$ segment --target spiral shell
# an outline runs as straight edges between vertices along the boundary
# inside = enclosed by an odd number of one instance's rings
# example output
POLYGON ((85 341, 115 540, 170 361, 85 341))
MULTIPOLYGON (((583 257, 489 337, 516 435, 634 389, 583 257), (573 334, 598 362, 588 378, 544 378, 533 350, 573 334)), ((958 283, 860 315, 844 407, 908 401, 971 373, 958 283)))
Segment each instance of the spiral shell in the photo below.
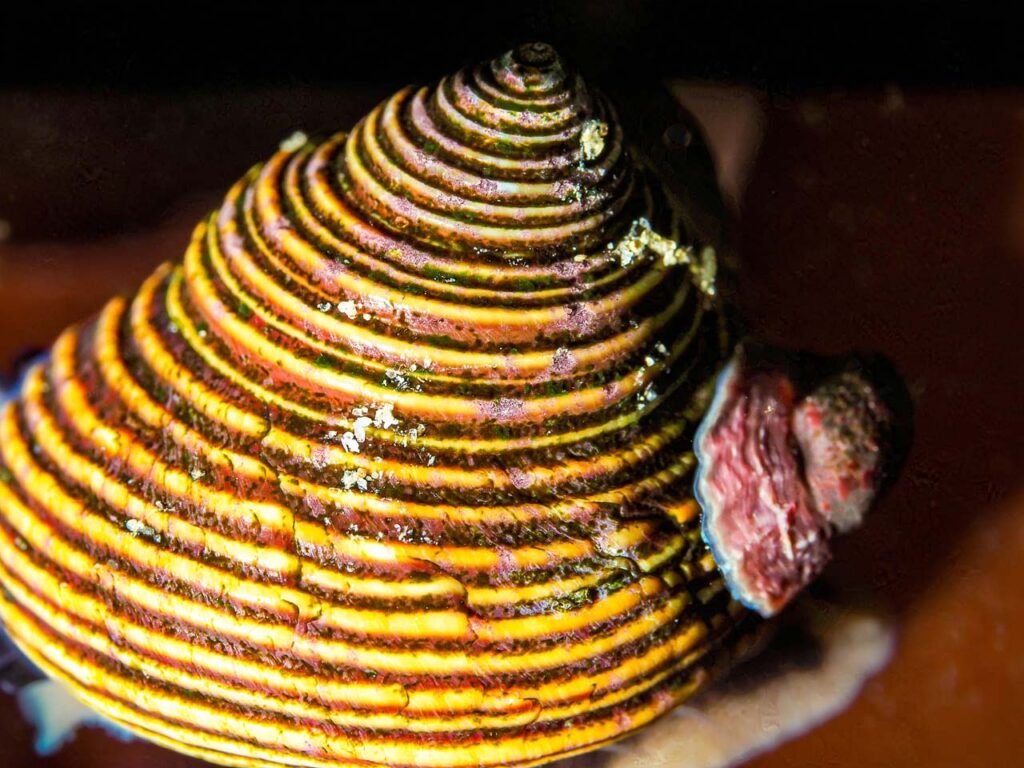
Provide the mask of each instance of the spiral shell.
POLYGON ((706 274, 699 274, 679 221, 658 181, 632 158, 611 105, 537 43, 446 78, 434 87, 402 90, 372 111, 351 133, 281 151, 233 186, 220 209, 197 227, 182 263, 160 267, 130 300, 113 299, 94 320, 65 331, 0 417, 0 609, 7 631, 38 665, 99 711, 148 739, 223 765, 390 766, 530 765, 597 747, 642 726, 700 688, 744 620, 701 541, 697 507, 691 496, 694 424, 706 405, 706 382, 723 360, 723 333, 706 274))

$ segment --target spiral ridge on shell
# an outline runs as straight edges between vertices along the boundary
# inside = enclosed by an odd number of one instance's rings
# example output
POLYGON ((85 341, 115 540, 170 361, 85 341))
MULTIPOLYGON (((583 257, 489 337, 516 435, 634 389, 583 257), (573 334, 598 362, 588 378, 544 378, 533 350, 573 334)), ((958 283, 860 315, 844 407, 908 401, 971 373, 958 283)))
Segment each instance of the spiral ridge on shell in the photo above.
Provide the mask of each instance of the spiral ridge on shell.
POLYGON ((743 617, 702 544, 692 488, 694 426, 706 404, 706 383, 724 354, 718 313, 689 271, 684 233, 656 178, 632 159, 613 108, 545 46, 536 43, 444 79, 433 87, 400 90, 346 134, 282 151, 248 173, 195 231, 182 263, 163 265, 131 299, 114 299, 96 318, 66 331, 0 416, 0 610, 5 628, 34 661, 94 708, 150 740, 224 765, 387 766, 529 765, 595 748, 643 726, 703 685, 743 617))

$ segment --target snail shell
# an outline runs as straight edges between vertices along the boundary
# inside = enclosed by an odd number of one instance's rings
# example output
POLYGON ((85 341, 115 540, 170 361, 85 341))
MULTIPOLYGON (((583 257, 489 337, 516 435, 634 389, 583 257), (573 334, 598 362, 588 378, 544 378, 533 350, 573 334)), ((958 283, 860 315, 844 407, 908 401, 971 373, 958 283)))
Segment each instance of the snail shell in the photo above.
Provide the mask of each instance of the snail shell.
POLYGON ((0 614, 11 637, 46 673, 69 684, 75 695, 129 730, 171 748, 224 765, 389 766, 529 765, 595 748, 639 728, 692 694, 744 639, 748 614, 730 595, 701 537, 699 508, 692 498, 694 430, 710 396, 707 384, 727 353, 708 264, 697 259, 660 183, 632 159, 613 109, 546 46, 535 43, 446 78, 434 87, 402 90, 372 111, 351 133, 281 151, 235 184, 220 209, 198 225, 182 262, 160 267, 131 299, 113 299, 93 320, 65 331, 0 417, 0 614))

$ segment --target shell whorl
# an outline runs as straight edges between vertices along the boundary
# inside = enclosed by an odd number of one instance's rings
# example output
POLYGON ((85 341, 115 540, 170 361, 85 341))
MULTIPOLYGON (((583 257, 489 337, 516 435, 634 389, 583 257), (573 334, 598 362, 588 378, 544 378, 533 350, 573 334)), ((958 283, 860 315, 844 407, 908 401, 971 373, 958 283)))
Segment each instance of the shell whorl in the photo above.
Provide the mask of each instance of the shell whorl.
POLYGON ((582 249, 595 246, 607 233, 608 225, 628 202, 635 179, 623 148, 621 132, 605 99, 591 95, 579 76, 565 74, 557 57, 537 68, 523 64, 512 53, 496 61, 446 78, 434 89, 404 90, 367 116, 345 148, 347 190, 365 215, 413 241, 447 250, 453 257, 496 256, 503 263, 518 259, 530 264, 545 256, 564 258, 572 245, 582 249), (609 123, 615 127, 602 146, 587 147, 581 140, 584 132, 609 123))
POLYGON ((246 175, 195 233, 182 263, 160 268, 130 301, 114 299, 94 321, 66 331, 0 417, 0 610, 8 631, 33 659, 101 711, 154 741, 224 764, 444 766, 527 765, 594 748, 653 720, 704 682, 710 657, 742 616, 703 547, 691 492, 692 440, 706 381, 722 358, 718 314, 691 275, 685 237, 656 180, 632 161, 613 109, 543 45, 535 43, 421 89, 404 89, 372 111, 351 133, 281 152, 246 175))

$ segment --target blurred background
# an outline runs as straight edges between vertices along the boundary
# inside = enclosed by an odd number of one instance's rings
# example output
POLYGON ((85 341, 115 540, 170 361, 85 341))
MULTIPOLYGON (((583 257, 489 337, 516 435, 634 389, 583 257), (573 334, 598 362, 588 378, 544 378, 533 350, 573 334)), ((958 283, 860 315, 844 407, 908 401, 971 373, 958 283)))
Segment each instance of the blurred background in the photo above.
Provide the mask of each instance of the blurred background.
MULTIPOLYGON (((549 41, 592 81, 623 100, 663 83, 703 124, 735 222, 733 236, 742 260, 741 304, 752 328, 764 337, 828 354, 861 348, 885 352, 904 373, 916 400, 918 437, 903 476, 865 528, 843 543, 828 579, 873 596, 891 609, 901 636, 896 658, 848 711, 816 731, 750 763, 755 766, 996 766, 1024 764, 1024 600, 1024 320, 1024 70, 1017 26, 976 4, 954 12, 920 5, 822 4, 814 10, 745 9, 730 3, 573 2, 482 4, 351 4, 187 9, 175 5, 114 12, 5 7, 0 28, 0 371, 9 378, 25 351, 45 346, 66 324, 96 311, 110 294, 131 291, 157 263, 180 256, 193 224, 239 176, 296 129, 315 136, 347 128, 380 99, 408 82, 425 82, 529 39, 549 41)), ((12 766, 188 766, 194 762, 142 744, 121 745, 92 730, 53 758, 39 759, 11 698, 0 697, 0 752, 12 766)))

